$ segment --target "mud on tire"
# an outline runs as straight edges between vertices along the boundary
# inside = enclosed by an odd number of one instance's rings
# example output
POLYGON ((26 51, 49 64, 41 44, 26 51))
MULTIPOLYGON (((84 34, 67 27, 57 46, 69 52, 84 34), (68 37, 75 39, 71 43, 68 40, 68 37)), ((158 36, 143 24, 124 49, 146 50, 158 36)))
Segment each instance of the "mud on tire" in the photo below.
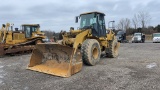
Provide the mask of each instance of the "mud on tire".
POLYGON ((81 47, 82 58, 83 62, 87 65, 94 66, 92 65, 96 65, 96 63, 98 63, 100 59, 101 51, 100 46, 98 41, 94 39, 88 39, 84 41, 81 47))
POLYGON ((109 48, 106 49, 106 53, 107 57, 112 58, 114 58, 118 56, 118 48, 117 43, 118 45, 117 39, 113 39, 115 40, 109 41, 109 48))

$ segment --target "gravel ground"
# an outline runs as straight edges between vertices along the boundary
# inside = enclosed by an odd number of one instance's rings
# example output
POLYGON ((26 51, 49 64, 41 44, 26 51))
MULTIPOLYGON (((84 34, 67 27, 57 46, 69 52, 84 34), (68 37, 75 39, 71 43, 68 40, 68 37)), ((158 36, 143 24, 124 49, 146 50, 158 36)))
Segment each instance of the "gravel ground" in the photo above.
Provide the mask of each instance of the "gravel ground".
POLYGON ((19 56, 5 56, 4 58, 0 58, 0 90, 54 90, 106 90, 160 90, 160 44, 158 43, 153 43, 147 42, 149 43, 127 43, 121 44, 121 46, 119 52, 120 53, 118 57, 110 59, 111 58, 105 58, 105 55, 102 55, 102 57, 99 63, 95 66, 89 66, 83 65, 82 71, 76 74, 69 78, 63 78, 45 74, 28 70, 26 70, 27 65, 28 65, 31 54, 19 56))

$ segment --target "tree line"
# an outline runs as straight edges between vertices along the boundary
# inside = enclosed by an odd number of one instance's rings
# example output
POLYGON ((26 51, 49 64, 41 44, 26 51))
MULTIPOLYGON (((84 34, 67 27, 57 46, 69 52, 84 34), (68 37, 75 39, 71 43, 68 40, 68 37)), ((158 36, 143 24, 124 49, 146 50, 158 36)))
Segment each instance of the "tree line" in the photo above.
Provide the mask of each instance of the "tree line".
MULTIPOLYGON (((156 26, 151 26, 149 25, 152 17, 151 17, 149 13, 144 11, 141 11, 137 13, 133 15, 134 16, 130 19, 128 18, 124 18, 120 19, 116 26, 116 31, 122 30, 126 32, 126 35, 131 35, 136 32, 141 32, 145 34, 150 34, 158 32, 160 32, 160 24, 156 26)), ((55 33, 55 31, 45 30, 44 31, 46 35, 49 39, 53 38, 54 35, 56 38, 59 38, 59 33, 55 33)))
POLYGON ((43 31, 47 37, 49 39, 53 39, 55 37, 58 41, 60 39, 60 35, 59 37, 60 33, 61 32, 56 33, 55 31, 47 30, 43 30, 43 31))
POLYGON ((144 11, 141 11, 135 14, 134 15, 132 19, 127 18, 123 18, 119 20, 118 24, 116 25, 116 29, 119 30, 124 30, 128 36, 129 35, 130 35, 136 32, 141 32, 146 34, 150 34, 158 32, 160 32, 160 25, 154 26, 156 27, 152 26, 149 26, 151 19, 151 17, 149 13, 144 11))

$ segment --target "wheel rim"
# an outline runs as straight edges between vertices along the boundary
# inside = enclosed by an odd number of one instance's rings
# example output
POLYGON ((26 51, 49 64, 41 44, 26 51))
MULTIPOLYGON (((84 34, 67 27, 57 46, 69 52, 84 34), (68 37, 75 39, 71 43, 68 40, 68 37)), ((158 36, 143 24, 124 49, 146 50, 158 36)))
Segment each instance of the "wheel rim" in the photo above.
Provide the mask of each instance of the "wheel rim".
POLYGON ((94 47, 96 48, 93 48, 92 55, 94 59, 97 59, 99 54, 98 52, 98 48, 94 47))

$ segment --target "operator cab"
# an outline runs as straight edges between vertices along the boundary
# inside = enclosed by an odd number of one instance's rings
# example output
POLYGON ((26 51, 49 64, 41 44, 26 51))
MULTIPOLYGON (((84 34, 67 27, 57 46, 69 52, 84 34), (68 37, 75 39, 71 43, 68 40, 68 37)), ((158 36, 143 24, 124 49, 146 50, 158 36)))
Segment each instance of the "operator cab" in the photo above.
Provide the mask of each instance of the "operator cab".
POLYGON ((39 24, 34 24, 36 25, 31 24, 33 25, 29 24, 23 24, 22 27, 22 29, 25 33, 25 37, 28 38, 32 37, 32 33, 36 31, 40 26, 39 24))
MULTIPOLYGON (((105 22, 104 18, 105 14, 100 12, 87 12, 89 13, 84 13, 79 16, 80 20, 80 29, 82 30, 91 29, 92 31, 92 35, 96 37, 101 37, 106 35, 106 31, 105 22)), ((78 17, 76 17, 76 24, 78 21, 78 17)))

